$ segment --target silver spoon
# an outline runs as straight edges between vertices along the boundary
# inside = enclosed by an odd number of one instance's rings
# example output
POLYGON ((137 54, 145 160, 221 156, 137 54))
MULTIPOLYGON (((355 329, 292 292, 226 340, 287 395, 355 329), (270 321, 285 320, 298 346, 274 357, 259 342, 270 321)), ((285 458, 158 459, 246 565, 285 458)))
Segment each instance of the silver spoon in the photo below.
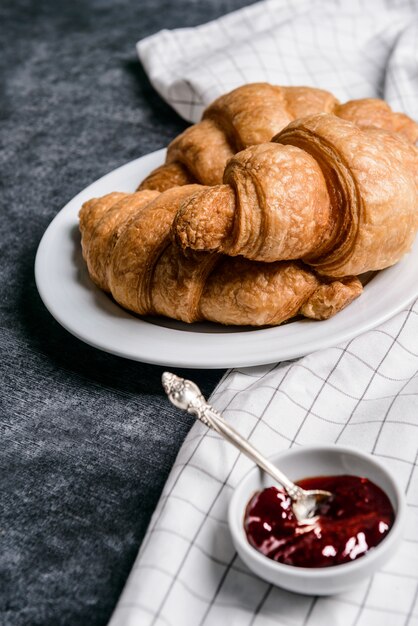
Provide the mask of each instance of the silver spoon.
POLYGON ((196 417, 207 426, 213 429, 235 446, 284 487, 292 502, 292 508, 296 518, 300 522, 313 518, 316 514, 320 504, 333 495, 329 492, 322 490, 305 490, 294 483, 224 420, 219 412, 206 402, 199 388, 194 382, 177 376, 169 372, 164 372, 162 376, 162 384, 169 400, 177 407, 186 411, 196 417))

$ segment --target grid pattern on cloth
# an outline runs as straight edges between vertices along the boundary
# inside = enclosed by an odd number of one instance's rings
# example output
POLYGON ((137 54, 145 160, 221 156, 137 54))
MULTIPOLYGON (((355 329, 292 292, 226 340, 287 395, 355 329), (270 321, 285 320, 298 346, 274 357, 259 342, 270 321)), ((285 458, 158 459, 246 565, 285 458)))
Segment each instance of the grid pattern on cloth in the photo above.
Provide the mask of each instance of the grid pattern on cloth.
POLYGON ((200 119, 203 109, 218 96, 245 83, 264 81, 281 85, 306 85, 330 90, 342 101, 350 99, 379 96, 384 97, 395 110, 402 110, 413 117, 417 117, 418 75, 418 3, 414 0, 351 0, 347 2, 332 0, 265 0, 198 27, 162 31, 137 43, 138 53, 152 84, 164 99, 185 119, 195 122, 200 119))
MULTIPOLYGON (((172 626, 213 626, 226 623, 239 626, 418 626, 418 302, 386 323, 340 346, 317 352, 290 362, 228 372, 209 399, 237 429, 267 455, 294 446, 334 442, 354 446, 383 460, 404 487, 408 508, 405 537, 398 553, 383 569, 348 593, 325 598, 298 596, 265 583, 250 572, 235 553, 227 525, 227 509, 232 490, 252 464, 216 434, 197 422, 186 438, 165 487, 130 576, 109 626, 167 625, 172 626)), ((264 80, 278 84, 303 84, 327 88, 341 99, 383 95, 394 108, 418 118, 418 46, 417 3, 374 0, 360 2, 267 0, 195 29, 165 30, 137 44, 140 56, 155 88, 186 119, 197 122, 204 106, 221 93, 247 82, 264 80)))
POLYGON ((194 626, 214 626, 220 623, 263 626, 277 625, 318 626, 328 623, 338 626, 418 625, 418 302, 383 325, 346 343, 293 361, 261 367, 229 371, 212 395, 211 401, 237 429, 267 455, 295 446, 336 442, 366 451, 383 460, 404 487, 408 506, 406 532, 400 550, 382 570, 349 592, 326 598, 299 596, 265 583, 250 572, 235 553, 227 525, 227 509, 232 490, 253 464, 216 434, 198 423, 192 429, 179 454, 152 520, 144 543, 112 619, 111 626, 146 624, 194 626))

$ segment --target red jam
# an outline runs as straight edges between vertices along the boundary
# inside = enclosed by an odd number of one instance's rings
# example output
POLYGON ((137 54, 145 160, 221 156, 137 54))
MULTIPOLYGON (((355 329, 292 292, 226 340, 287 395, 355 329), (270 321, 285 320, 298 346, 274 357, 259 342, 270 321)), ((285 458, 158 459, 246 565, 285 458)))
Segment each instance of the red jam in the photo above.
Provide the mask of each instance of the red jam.
POLYGON ((271 487, 254 494, 245 509, 244 526, 249 543, 267 557, 279 562, 299 567, 325 567, 350 562, 360 557, 382 541, 389 531, 394 521, 394 510, 387 496, 377 485, 365 478, 347 475, 306 478, 297 482, 303 489, 321 489, 329 491, 334 495, 331 499, 322 503, 315 518, 302 523, 297 521, 293 513, 290 499, 284 490, 271 487))

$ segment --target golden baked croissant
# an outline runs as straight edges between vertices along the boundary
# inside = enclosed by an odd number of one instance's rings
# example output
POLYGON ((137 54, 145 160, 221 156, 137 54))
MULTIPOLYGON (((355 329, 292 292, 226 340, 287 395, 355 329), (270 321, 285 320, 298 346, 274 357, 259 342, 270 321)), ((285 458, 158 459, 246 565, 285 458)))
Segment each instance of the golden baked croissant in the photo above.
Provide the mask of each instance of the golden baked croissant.
POLYGON ((270 142, 247 148, 230 159, 224 172, 224 183, 203 190, 183 202, 175 218, 173 226, 176 241, 185 249, 216 251, 231 255, 242 255, 250 259, 269 262, 283 260, 301 259, 323 275, 341 277, 384 268, 396 263, 411 246, 418 228, 418 150, 394 134, 383 130, 367 128, 361 129, 356 125, 333 115, 321 114, 300 119, 291 123, 270 142))
POLYGON ((181 204, 212 190, 198 185, 189 185, 173 188, 162 193, 146 190, 132 194, 114 193, 85 203, 79 212, 83 254, 92 280, 102 289, 111 293, 115 300, 124 307, 141 315, 158 314, 189 322, 205 319, 226 324, 253 325, 276 325, 299 313, 315 319, 325 319, 339 311, 361 293, 362 286, 359 280, 353 277, 335 281, 323 279, 299 262, 285 262, 265 263, 213 253, 196 252, 185 255, 172 241, 170 235, 173 220, 181 204))
POLYGON ((268 141, 292 121, 298 118, 319 113, 331 113, 355 123, 361 127, 371 126, 396 132, 408 142, 415 143, 418 138, 418 125, 405 114, 393 112, 387 103, 382 100, 373 98, 351 101, 341 105, 331 93, 320 89, 305 87, 283 87, 262 83, 255 83, 242 86, 218 98, 205 111, 201 122, 189 127, 169 144, 165 164, 153 171, 140 185, 138 189, 154 189, 162 191, 173 186, 197 182, 207 185, 221 184, 224 169, 228 160, 237 152, 247 147, 268 141))

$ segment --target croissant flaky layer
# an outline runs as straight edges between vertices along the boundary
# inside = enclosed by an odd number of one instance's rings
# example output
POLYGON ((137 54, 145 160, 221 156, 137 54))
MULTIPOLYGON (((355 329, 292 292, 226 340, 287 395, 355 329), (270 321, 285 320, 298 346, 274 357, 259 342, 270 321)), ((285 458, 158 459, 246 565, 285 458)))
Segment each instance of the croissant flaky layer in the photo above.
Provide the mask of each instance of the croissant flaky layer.
POLYGON ((407 142, 414 144, 418 139, 418 125, 405 114, 394 112, 385 101, 373 98, 354 100, 341 105, 329 91, 308 87, 282 87, 264 83, 255 83, 242 86, 218 98, 205 110, 202 121, 188 128, 168 145, 166 163, 152 172, 140 185, 140 189, 154 189, 162 191, 173 186, 199 182, 206 185, 220 184, 227 161, 237 152, 251 146, 267 142, 295 119, 322 113, 332 113, 363 128, 373 127, 383 129, 397 134, 407 142))
POLYGON ((343 308, 361 293, 362 287, 357 277, 334 281, 321 278, 302 263, 290 261, 266 263, 209 252, 195 252, 185 255, 170 237, 173 220, 181 205, 211 190, 197 185, 171 188, 163 193, 146 190, 132 194, 114 193, 85 203, 80 212, 80 225, 83 253, 92 280, 102 289, 111 293, 115 300, 124 307, 141 315, 158 314, 189 322, 205 319, 225 324, 262 326, 279 324, 298 314, 315 319, 326 319, 343 308))
POLYGON ((338 278, 384 268, 396 263, 410 248, 418 228, 418 150, 389 131, 368 128, 361 129, 355 124, 332 115, 321 114, 293 121, 269 143, 249 147, 230 159, 225 170, 223 184, 206 189, 184 201, 174 220, 173 231, 177 243, 185 249, 219 252, 229 255, 241 255, 249 259, 268 262, 300 259, 322 274, 338 278))

